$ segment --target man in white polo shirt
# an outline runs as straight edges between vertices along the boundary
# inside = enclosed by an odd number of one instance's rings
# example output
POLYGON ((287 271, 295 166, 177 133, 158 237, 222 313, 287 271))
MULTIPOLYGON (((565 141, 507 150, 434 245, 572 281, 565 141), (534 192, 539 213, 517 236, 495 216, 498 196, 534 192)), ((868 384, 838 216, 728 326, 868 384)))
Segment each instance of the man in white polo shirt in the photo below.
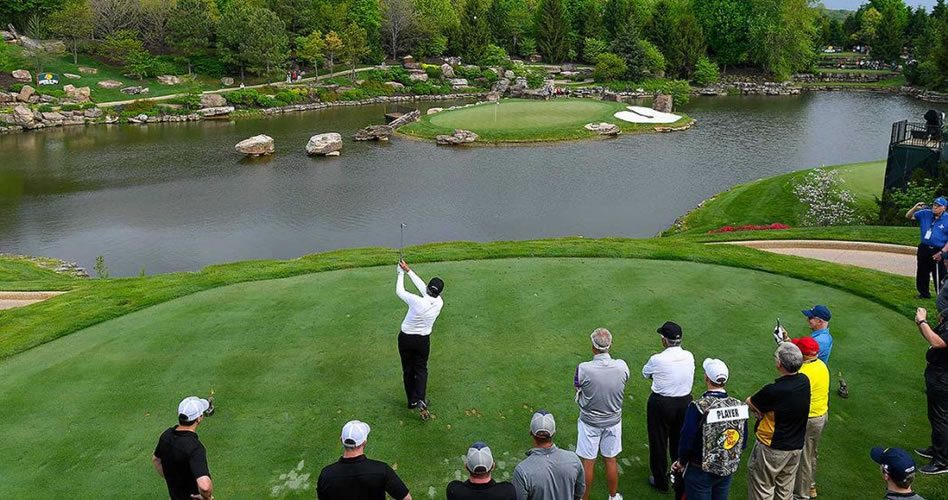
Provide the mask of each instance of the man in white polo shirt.
POLYGON ((426 396, 426 389, 428 372, 427 363, 430 351, 430 335, 435 321, 443 308, 443 300, 440 296, 445 284, 439 277, 432 278, 427 285, 419 276, 412 271, 405 261, 401 260, 397 268, 396 295, 408 305, 409 309, 402 323, 398 341, 398 346, 403 372, 403 381, 409 409, 418 409, 423 420, 430 418, 426 396), (406 272, 421 295, 406 292, 404 282, 406 272))
POLYGON ((692 400, 691 392, 694 380, 695 365, 693 354, 681 348, 682 336, 681 326, 669 321, 664 323, 657 331, 662 337, 663 351, 652 356, 643 368, 643 376, 652 381, 651 388, 652 392, 647 403, 647 428, 649 444, 651 474, 648 483, 654 488, 661 491, 667 491, 669 487, 668 476, 668 456, 677 457, 680 433, 688 406, 692 400))
POLYGON ((621 442, 622 438, 621 425, 625 386, 629 376, 629 368, 623 360, 612 359, 609 353, 613 340, 611 333, 606 328, 597 328, 591 335, 593 360, 578 364, 573 382, 576 389, 576 400, 580 409, 580 416, 578 422, 578 439, 576 453, 582 460, 585 477, 586 489, 583 499, 588 500, 594 476, 594 469, 597 455, 601 453, 605 463, 605 471, 610 500, 621 500, 623 496, 617 493, 618 481, 617 455, 622 451, 621 442))

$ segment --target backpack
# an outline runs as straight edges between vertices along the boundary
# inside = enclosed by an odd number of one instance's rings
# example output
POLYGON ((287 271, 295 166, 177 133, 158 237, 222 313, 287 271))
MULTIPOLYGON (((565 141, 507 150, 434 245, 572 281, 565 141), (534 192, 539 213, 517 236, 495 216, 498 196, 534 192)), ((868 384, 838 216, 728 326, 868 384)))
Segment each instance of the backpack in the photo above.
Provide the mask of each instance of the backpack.
POLYGON ((696 407, 703 416, 702 432, 703 438, 701 467, 703 471, 720 476, 727 476, 736 472, 740 464, 745 436, 745 423, 748 419, 748 406, 737 399, 730 397, 721 398, 712 396, 705 396, 695 401, 696 407))

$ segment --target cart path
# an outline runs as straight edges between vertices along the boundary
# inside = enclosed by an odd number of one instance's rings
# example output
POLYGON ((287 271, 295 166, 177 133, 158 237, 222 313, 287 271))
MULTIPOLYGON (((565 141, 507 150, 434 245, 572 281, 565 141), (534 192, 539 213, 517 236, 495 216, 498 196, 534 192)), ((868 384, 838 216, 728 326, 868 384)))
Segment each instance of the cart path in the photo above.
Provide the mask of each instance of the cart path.
POLYGON ((774 253, 810 258, 819 260, 877 270, 903 276, 914 277, 916 268, 915 247, 900 245, 851 241, 815 240, 755 240, 751 241, 738 241, 713 244, 727 244, 740 245, 774 253))

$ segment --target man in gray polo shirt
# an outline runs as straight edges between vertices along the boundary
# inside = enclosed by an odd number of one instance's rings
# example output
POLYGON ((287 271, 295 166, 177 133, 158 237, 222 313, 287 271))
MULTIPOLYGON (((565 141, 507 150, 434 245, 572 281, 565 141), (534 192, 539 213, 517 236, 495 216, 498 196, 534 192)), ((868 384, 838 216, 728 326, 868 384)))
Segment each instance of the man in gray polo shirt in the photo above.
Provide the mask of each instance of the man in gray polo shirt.
POLYGON ((553 415, 539 409, 532 417, 530 430, 535 447, 527 452, 527 458, 515 467, 513 482, 518 500, 580 500, 586 489, 582 464, 575 453, 557 448, 553 443, 553 437, 555 433, 555 421, 553 415))
POLYGON ((621 500, 622 496, 617 493, 618 481, 618 467, 616 459, 621 450, 622 432, 622 408, 624 400, 625 385, 629 378, 629 368, 623 360, 612 359, 609 353, 613 340, 610 332, 604 328, 598 328, 591 335, 593 360, 578 364, 574 379, 574 385, 576 389, 576 400, 580 408, 580 417, 578 421, 577 454, 582 460, 585 471, 585 482, 588 487, 583 500, 587 500, 594 476, 594 469, 597 455, 602 454, 605 464, 605 471, 610 500, 621 500))

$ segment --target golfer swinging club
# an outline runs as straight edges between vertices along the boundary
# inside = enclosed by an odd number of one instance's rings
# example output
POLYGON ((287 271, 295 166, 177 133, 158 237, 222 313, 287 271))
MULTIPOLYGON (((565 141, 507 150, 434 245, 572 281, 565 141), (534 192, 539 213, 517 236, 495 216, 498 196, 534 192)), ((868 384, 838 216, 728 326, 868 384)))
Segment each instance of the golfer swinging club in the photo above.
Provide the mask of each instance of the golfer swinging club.
POLYGON ((430 336, 433 325, 443 306, 443 300, 440 296, 445 283, 436 276, 426 285, 422 279, 412 271, 404 260, 400 260, 397 268, 396 295, 408 305, 409 309, 402 323, 398 339, 398 346, 403 372, 403 380, 409 409, 418 409, 422 420, 430 419, 426 390, 428 370, 427 365, 430 349, 430 336), (421 292, 421 296, 405 291, 404 277, 407 272, 416 288, 421 292))

